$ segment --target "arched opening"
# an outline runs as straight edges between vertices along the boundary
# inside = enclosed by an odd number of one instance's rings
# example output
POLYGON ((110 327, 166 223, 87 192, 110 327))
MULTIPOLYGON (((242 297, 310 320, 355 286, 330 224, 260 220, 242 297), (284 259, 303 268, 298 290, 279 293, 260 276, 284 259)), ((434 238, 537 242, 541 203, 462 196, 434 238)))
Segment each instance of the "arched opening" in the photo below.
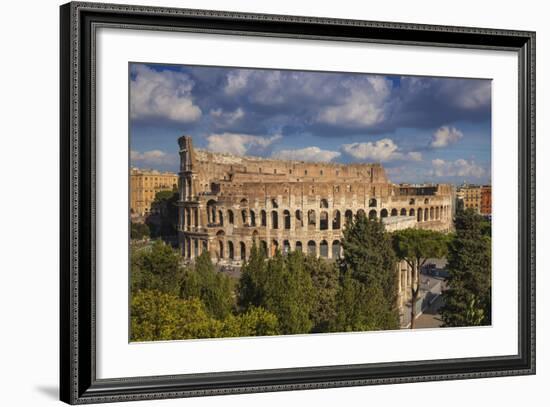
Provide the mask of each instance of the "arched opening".
POLYGON ((216 222, 216 201, 210 199, 207 203, 207 213, 208 219, 207 219, 209 224, 215 224, 216 222))
MULTIPOLYGON (((367 216, 366 215, 365 211, 363 209, 359 209, 356 214, 356 218, 363 217, 367 216)), ((374 212, 376 212, 375 210, 374 212)))
POLYGON ((223 214, 221 210, 219 210, 218 213, 218 222, 220 226, 223 226, 223 214))
POLYGON ((276 199, 272 199, 271 202, 273 208, 278 208, 278 204, 276 199))
POLYGON ((402 208, 400 212, 400 216, 407 216, 407 210, 404 208, 402 208))
POLYGON ((333 213, 332 225, 332 229, 337 230, 341 228, 341 215, 339 210, 335 210, 333 213))
POLYGON ((302 211, 300 210, 296 210, 295 213, 295 228, 298 229, 303 228, 303 218, 302 211))
POLYGON ((241 199, 240 203, 240 207, 243 208, 249 207, 248 206, 248 200, 246 198, 242 198, 244 199, 241 199))
POLYGON ((329 207, 328 200, 326 199, 321 199, 320 202, 320 208, 327 208, 329 207))
POLYGON ((271 249, 271 257, 275 256, 276 253, 279 247, 278 241, 276 240, 272 240, 271 249))
POLYGON ((428 221, 429 219, 429 210, 430 209, 426 208, 424 210, 424 221, 428 221))
POLYGON ((413 208, 412 207, 409 211, 409 216, 415 216, 415 209, 413 208))
POLYGON ((353 219, 353 214, 352 210, 348 210, 350 209, 346 210, 344 215, 346 223, 351 224, 351 223, 353 219))
POLYGON ((381 210, 381 217, 384 218, 388 217, 388 210, 384 208, 384 209, 381 210))
POLYGON ((256 230, 254 230, 252 234, 252 238, 254 243, 257 243, 258 238, 259 234, 260 233, 256 230))
POLYGON ((332 244, 332 257, 333 259, 337 259, 340 258, 341 254, 341 244, 339 240, 335 240, 332 244))
POLYGON ((303 252, 302 244, 301 241, 297 241, 295 245, 295 250, 301 252, 303 252))
POLYGON ((291 249, 290 246, 290 242, 288 240, 284 240, 283 243, 283 255, 285 255, 289 254, 291 249))
POLYGON ((375 198, 371 198, 370 200, 369 198, 369 207, 376 207, 377 205, 377 200, 375 198))
POLYGON ((261 240, 263 241, 260 241, 260 247, 261 253, 265 256, 269 255, 268 254, 267 246, 267 242, 265 240, 261 240))
POLYGON ((267 225, 267 217, 266 212, 265 210, 261 210, 260 214, 261 220, 261 225, 262 227, 266 227, 267 225))
POLYGON ((394 208, 394 209, 391 210, 391 214, 392 218, 394 216, 398 216, 398 210, 394 208))
POLYGON ((417 220, 418 222, 422 222, 423 220, 423 212, 422 208, 418 208, 417 215, 417 220))
POLYGON ((310 230, 314 230, 316 226, 316 215, 314 210, 309 210, 308 213, 308 229, 310 230))
POLYGON ((245 261, 246 259, 246 246, 244 242, 240 242, 240 257, 242 261, 245 261))
POLYGON ((320 252, 320 256, 326 258, 328 257, 328 243, 326 240, 322 240, 320 243, 319 248, 320 252))
POLYGON ((429 199, 427 198, 424 199, 424 204, 428 204, 429 203, 429 199))
POLYGON ((375 211, 374 209, 369 211, 369 220, 375 220, 377 218, 377 214, 376 209, 375 211))
POLYGON ((272 229, 278 229, 278 215, 277 211, 273 211, 271 212, 271 216, 272 226, 271 224, 272 229))
POLYGON ((283 215, 284 225, 284 229, 291 229, 291 218, 290 211, 288 210, 284 210, 283 215))
POLYGON ((321 211, 320 216, 320 230, 327 230, 328 228, 328 215, 327 211, 321 211))
POLYGON ((219 258, 222 259, 224 258, 224 246, 223 241, 219 240, 218 243, 219 246, 218 249, 219 250, 218 253, 219 258))
POLYGON ((256 225, 256 221, 255 212, 252 210, 250 210, 250 216, 249 221, 250 219, 250 225, 253 227, 257 226, 256 225))
POLYGON ((232 241, 229 241, 228 244, 228 255, 230 260, 234 260, 234 245, 232 241))
POLYGON ((415 203, 415 199, 413 198, 412 197, 409 201, 410 206, 411 205, 414 205, 415 203))
POLYGON ((430 220, 434 220, 434 214, 435 216, 434 209, 432 206, 430 209, 430 220))
POLYGON ((242 209, 241 212, 241 217, 242 225, 247 225, 248 223, 248 213, 247 209, 242 209))
POLYGON ((315 241, 311 240, 308 242, 307 249, 307 253, 312 255, 316 255, 316 245, 315 241))
POLYGON ((232 210, 228 210, 228 223, 230 224, 234 224, 234 214, 232 210))

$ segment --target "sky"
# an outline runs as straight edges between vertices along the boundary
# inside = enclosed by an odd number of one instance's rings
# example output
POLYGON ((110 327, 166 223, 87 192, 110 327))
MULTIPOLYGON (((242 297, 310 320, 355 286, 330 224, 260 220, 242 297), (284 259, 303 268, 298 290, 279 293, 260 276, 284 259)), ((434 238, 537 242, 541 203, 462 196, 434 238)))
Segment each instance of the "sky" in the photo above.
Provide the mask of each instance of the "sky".
POLYGON ((195 147, 217 152, 295 160, 343 163, 382 163, 392 181, 398 183, 491 183, 491 81, 487 79, 471 79, 287 70, 131 63, 130 68, 130 155, 132 166, 178 172, 178 136, 192 135, 195 147))

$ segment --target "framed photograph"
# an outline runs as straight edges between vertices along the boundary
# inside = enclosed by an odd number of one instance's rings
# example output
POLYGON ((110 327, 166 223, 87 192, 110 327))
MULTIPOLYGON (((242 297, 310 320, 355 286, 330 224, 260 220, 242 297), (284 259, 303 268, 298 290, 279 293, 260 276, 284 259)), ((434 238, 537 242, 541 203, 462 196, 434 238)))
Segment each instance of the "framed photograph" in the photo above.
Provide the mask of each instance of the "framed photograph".
POLYGON ((459 379, 535 373, 535 33, 504 30, 72 2, 61 6, 61 175, 61 272, 60 276, 61 400, 73 404, 459 379))

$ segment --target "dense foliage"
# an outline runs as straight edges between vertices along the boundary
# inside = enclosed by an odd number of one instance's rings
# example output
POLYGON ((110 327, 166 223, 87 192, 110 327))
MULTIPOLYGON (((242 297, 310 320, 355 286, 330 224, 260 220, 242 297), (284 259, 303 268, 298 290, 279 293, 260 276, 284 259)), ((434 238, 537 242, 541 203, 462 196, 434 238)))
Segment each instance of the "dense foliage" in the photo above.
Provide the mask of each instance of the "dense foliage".
POLYGON ((135 239, 139 240, 142 239, 147 238, 150 236, 150 232, 149 228, 147 224, 141 223, 136 223, 132 222, 131 225, 130 235, 131 239, 135 239))
POLYGON ((442 310, 442 317, 446 326, 466 326, 491 325, 491 238, 487 234, 486 222, 483 217, 469 209, 457 213, 455 222, 456 232, 449 244, 448 255, 448 290, 444 293, 445 305, 442 310))

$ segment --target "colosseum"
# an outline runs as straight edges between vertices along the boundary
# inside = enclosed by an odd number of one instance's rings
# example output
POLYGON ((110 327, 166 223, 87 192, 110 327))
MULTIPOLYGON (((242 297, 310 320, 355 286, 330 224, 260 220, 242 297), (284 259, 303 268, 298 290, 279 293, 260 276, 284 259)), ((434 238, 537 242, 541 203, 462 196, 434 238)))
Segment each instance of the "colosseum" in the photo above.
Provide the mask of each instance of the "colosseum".
MULTIPOLYGON (((178 139, 180 150, 178 234, 181 254, 190 261, 207 250, 216 264, 239 266, 249 255, 254 241, 271 257, 279 249, 283 254, 293 250, 299 250, 329 259, 335 259, 342 255, 341 239, 345 222, 361 212, 371 219, 381 218, 387 230, 392 231, 405 228, 422 228, 446 232, 452 229, 452 190, 450 185, 398 185, 390 182, 381 164, 342 164, 288 161, 251 157, 244 157, 193 149, 191 136, 183 136, 178 139)), ((400 293, 411 283, 410 271, 404 262, 397 265, 400 293)))

